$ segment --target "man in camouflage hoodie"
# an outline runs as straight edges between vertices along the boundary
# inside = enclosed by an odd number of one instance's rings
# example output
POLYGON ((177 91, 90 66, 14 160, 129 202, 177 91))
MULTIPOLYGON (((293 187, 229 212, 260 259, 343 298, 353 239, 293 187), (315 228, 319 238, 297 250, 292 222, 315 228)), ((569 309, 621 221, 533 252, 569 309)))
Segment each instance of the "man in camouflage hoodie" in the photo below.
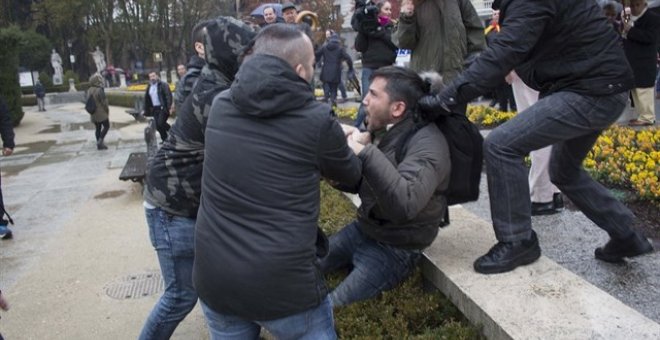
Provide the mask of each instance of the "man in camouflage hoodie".
POLYGON ((255 34, 250 27, 239 21, 229 17, 221 17, 207 23, 204 42, 206 61, 194 90, 181 107, 176 121, 170 131, 170 137, 149 162, 145 181, 144 200, 145 212, 152 244, 157 252, 165 285, 165 292, 149 315, 139 339, 168 339, 179 323, 194 307, 198 298, 192 283, 192 273, 194 254, 194 228, 201 195, 201 179, 204 156, 204 132, 213 98, 219 93, 229 87, 239 66, 238 57, 243 47, 247 45, 255 34))
POLYGON ((194 27, 192 33, 193 47, 196 54, 191 57, 186 66, 186 71, 177 84, 174 96, 174 110, 170 110, 174 112, 181 109, 187 97, 191 94, 205 64, 206 64, 205 57, 204 37, 206 32, 205 27, 214 21, 207 20, 199 23, 194 27))

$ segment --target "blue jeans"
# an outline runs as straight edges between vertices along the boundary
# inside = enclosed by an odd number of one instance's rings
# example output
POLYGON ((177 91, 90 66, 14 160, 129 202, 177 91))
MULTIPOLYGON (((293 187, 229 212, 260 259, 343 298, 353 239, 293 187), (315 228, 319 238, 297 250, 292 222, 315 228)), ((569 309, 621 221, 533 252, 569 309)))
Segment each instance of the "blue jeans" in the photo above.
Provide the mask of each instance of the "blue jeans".
POLYGON ((347 305, 351 303, 372 298, 383 292, 394 288, 407 278, 413 271, 421 257, 421 251, 401 249, 377 242, 361 232, 357 220, 347 225, 340 231, 329 238, 329 254, 321 261, 321 269, 326 273, 349 266, 353 266, 347 277, 329 294, 333 307, 347 305))
MULTIPOLYGON (((370 78, 375 70, 370 68, 363 67, 361 75, 361 81, 362 99, 364 99, 368 93, 369 88, 370 84, 370 78)), ((358 112, 356 120, 354 126, 360 129, 363 123, 366 117, 366 111, 361 102, 358 112)))
POLYGON ((628 92, 608 96, 594 97, 568 92, 558 92, 545 97, 506 123, 493 130, 484 141, 484 156, 487 166, 487 176, 492 219, 497 239, 504 242, 518 241, 531 237, 531 206, 527 176, 527 169, 523 160, 529 152, 553 144, 549 168, 551 181, 592 221, 615 238, 626 237, 632 233, 630 226, 636 218, 628 208, 611 195, 607 189, 591 178, 582 166, 582 162, 602 131, 618 119, 626 104, 628 92))
POLYGON ((192 274, 194 255, 194 233, 195 219, 171 215, 159 208, 145 210, 146 219, 149 227, 149 235, 152 243, 157 253, 165 286, 165 291, 151 312, 141 332, 139 339, 169 339, 178 325, 194 307, 198 298, 192 282, 192 274))
POLYGON ((215 340, 234 339, 238 340, 253 339, 258 339, 261 327, 269 331, 276 339, 283 340, 291 339, 312 340, 332 340, 337 338, 334 326, 333 314, 329 299, 327 298, 318 306, 303 312, 275 320, 263 321, 250 321, 239 317, 217 313, 209 307, 202 300, 201 304, 209 326, 210 339, 215 340))
POLYGON ((0 236, 3 236, 11 231, 8 227, 8 225, 6 224, 0 224, 0 236))

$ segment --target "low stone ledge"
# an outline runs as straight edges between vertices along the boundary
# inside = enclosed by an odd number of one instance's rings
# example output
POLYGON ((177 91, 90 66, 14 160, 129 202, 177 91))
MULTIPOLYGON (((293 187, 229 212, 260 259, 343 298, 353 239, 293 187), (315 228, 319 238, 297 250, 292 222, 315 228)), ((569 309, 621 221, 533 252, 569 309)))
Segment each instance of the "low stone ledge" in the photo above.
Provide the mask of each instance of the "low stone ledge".
POLYGON ((463 313, 473 323, 490 339, 660 339, 660 325, 544 256, 532 265, 520 267, 509 273, 486 275, 476 273, 472 267, 473 261, 488 250, 496 242, 491 225, 461 207, 451 207, 450 212, 453 224, 441 230, 434 243, 425 250, 425 260, 422 265, 425 277, 447 296, 463 313))
MULTIPOLYGON (((450 299, 468 319, 490 339, 636 339, 660 339, 660 325, 544 256, 531 265, 520 267, 509 273, 486 275, 476 273, 472 266, 475 259, 486 252, 496 241, 491 225, 460 206, 450 207, 451 225, 441 229, 434 243, 423 252, 425 256, 422 267, 425 278, 450 299)), ((360 201, 356 195, 346 195, 357 206, 360 201)))

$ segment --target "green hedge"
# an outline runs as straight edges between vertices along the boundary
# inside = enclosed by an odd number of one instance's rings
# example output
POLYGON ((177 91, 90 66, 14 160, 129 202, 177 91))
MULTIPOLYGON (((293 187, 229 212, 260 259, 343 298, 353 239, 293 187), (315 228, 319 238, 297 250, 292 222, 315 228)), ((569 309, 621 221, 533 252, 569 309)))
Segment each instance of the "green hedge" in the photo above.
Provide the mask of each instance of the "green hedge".
POLYGON ((9 109, 12 122, 15 126, 19 125, 24 115, 21 104, 21 95, 18 77, 19 51, 19 45, 22 40, 22 32, 17 26, 10 26, 12 27, 0 29, 0 57, 0 94, 5 100, 9 109))
MULTIPOLYGON (((69 91, 69 85, 67 79, 66 84, 58 85, 54 85, 46 86, 46 93, 60 93, 69 91)), ((86 91, 90 87, 88 82, 75 83, 76 90, 81 91, 86 91)), ((34 86, 29 86, 27 87, 22 87, 20 92, 24 95, 34 95, 34 86)))
POLYGON ((133 94, 131 93, 121 93, 105 92, 108 99, 109 105, 122 107, 133 108, 136 100, 144 101, 144 94, 141 92, 133 94))
POLYGON ((21 98, 21 106, 36 106, 37 104, 37 100, 35 95, 23 95, 21 98))

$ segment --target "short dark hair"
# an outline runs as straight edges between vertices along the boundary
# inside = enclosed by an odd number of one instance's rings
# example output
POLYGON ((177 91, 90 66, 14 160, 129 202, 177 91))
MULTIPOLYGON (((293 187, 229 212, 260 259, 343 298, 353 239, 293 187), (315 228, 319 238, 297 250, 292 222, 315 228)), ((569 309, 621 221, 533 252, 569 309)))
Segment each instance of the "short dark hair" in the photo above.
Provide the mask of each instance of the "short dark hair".
POLYGON ((192 31, 192 39, 193 47, 195 43, 204 43, 205 28, 213 21, 210 20, 205 20, 201 21, 195 25, 192 31))
POLYGON ((389 96, 391 101, 403 101, 406 105, 406 110, 411 113, 416 109, 418 100, 428 92, 428 86, 418 74, 410 69, 396 66, 389 66, 380 68, 373 72, 370 78, 372 80, 379 77, 384 79, 388 82, 385 87, 385 91, 389 96))
POLYGON ((278 24, 269 25, 260 30, 254 40, 254 44, 251 48, 250 54, 262 54, 271 55, 287 61, 290 65, 294 65, 303 63, 305 56, 300 52, 305 40, 306 35, 298 25, 292 25, 277 23, 278 24))

